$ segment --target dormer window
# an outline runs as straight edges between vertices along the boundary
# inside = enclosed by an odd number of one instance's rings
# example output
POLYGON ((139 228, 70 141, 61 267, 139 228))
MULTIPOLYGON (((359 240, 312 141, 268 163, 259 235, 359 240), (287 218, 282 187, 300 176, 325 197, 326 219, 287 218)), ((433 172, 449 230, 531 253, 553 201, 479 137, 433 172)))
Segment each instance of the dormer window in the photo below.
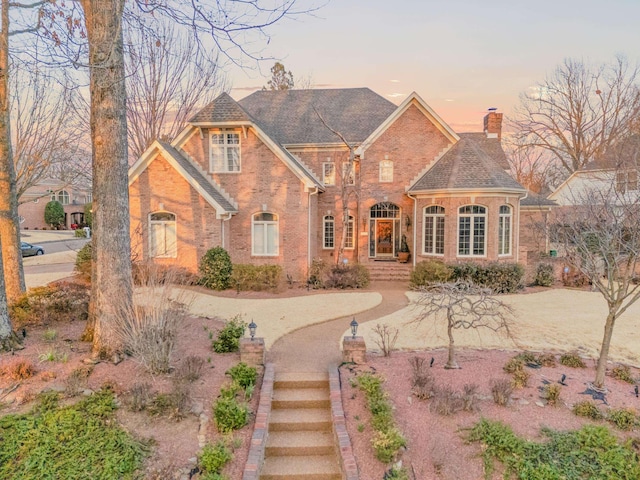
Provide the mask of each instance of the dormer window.
POLYGON ((215 131, 210 134, 210 173, 235 173, 240 172, 241 164, 240 137, 239 133, 231 131, 215 131))

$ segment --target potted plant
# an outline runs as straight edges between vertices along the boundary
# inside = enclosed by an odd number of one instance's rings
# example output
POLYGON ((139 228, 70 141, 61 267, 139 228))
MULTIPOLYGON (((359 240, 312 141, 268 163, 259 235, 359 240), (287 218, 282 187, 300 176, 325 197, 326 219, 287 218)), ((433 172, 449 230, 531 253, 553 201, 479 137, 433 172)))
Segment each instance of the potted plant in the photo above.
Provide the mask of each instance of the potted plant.
POLYGON ((406 235, 403 234, 401 239, 401 243, 399 252, 398 253, 398 262, 403 263, 407 263, 409 259, 410 255, 410 251, 407 242, 406 235))

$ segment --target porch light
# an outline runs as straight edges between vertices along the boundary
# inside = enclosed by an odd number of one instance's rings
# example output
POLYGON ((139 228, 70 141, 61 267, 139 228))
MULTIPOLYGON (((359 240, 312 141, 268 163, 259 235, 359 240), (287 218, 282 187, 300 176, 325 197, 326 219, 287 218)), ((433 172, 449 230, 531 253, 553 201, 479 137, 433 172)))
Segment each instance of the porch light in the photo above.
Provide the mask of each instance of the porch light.
POLYGON ((358 327, 358 323, 355 318, 354 316, 353 319, 350 325, 352 336, 352 338, 356 339, 355 338, 357 333, 358 327))
POLYGON ((257 327, 257 326, 253 320, 253 318, 251 322, 248 326, 250 333, 251 341, 255 340, 254 339, 257 327))

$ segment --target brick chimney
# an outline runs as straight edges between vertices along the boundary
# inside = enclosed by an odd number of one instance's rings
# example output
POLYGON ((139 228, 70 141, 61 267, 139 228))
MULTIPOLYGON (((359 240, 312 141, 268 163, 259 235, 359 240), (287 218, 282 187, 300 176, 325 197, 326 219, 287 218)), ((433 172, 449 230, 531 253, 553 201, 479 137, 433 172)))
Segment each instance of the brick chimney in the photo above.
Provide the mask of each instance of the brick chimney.
POLYGON ((501 139, 501 132, 503 113, 497 113, 495 108, 490 108, 488 114, 484 118, 484 131, 488 138, 496 138, 501 139))

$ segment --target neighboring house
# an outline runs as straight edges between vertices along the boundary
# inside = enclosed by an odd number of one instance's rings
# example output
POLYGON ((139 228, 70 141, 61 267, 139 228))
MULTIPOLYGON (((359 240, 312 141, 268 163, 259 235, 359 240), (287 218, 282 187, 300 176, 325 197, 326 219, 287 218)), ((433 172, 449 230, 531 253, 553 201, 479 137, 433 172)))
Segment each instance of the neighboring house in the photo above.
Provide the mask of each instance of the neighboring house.
POLYGON ((335 263, 346 223, 344 260, 383 268, 397 257, 403 234, 411 248, 413 263, 429 258, 451 262, 472 261, 519 261, 520 201, 527 191, 507 173, 509 166, 500 144, 502 113, 491 112, 484 118, 484 132, 457 134, 414 92, 398 107, 367 88, 323 90, 258 91, 237 102, 225 93, 200 111, 171 143, 155 141, 129 171, 132 247, 139 258, 196 269, 201 256, 213 246, 222 246, 230 253, 233 263, 280 264, 294 279, 305 280, 314 257, 335 263), (349 163, 349 148, 332 130, 339 133, 354 151, 355 161, 349 163), (347 205, 342 205, 342 184, 350 194, 347 205), (342 223, 345 210, 349 221, 342 223))
POLYGON ((21 229, 41 229, 51 227, 44 222, 44 213, 46 204, 52 200, 57 200, 62 204, 65 212, 64 228, 69 228, 73 225, 80 225, 84 223, 84 205, 92 202, 91 189, 74 186, 59 180, 47 178, 42 180, 25 191, 19 200, 18 211, 21 229))

